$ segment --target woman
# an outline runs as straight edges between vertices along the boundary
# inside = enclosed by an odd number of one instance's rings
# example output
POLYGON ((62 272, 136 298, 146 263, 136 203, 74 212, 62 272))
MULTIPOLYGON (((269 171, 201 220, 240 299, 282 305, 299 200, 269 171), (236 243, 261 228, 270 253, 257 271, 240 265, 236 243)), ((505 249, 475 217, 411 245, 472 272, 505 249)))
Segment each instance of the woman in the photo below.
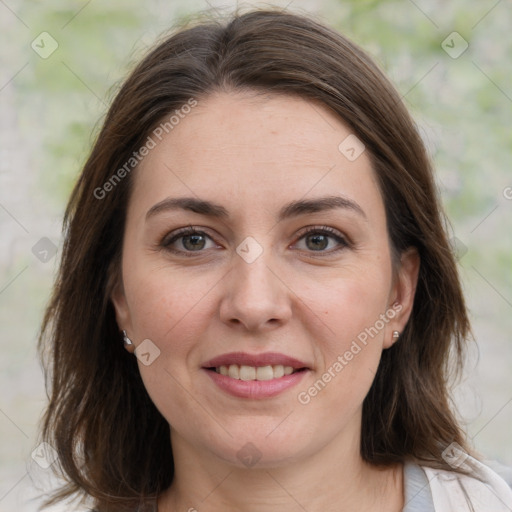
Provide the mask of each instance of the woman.
POLYGON ((75 496, 89 498, 95 510, 222 511, 284 510, 387 511, 512 510, 512 493, 503 480, 472 456, 448 404, 447 379, 462 360, 469 324, 455 263, 449 247, 428 158, 417 131, 399 96, 369 57, 343 36, 311 19, 281 11, 256 10, 224 22, 211 21, 185 27, 161 43, 137 66, 117 95, 71 197, 65 216, 65 242, 59 276, 44 320, 41 343, 51 381, 51 392, 42 435, 57 451, 66 486, 56 493, 53 501, 75 496))

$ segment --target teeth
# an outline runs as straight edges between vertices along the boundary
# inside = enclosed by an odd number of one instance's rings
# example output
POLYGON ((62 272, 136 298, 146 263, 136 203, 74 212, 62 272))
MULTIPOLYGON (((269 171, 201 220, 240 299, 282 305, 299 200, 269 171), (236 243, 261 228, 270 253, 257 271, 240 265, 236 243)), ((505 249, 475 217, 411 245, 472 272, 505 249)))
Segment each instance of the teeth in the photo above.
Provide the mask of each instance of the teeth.
POLYGON ((239 372, 239 367, 240 366, 232 364, 234 365, 230 365, 228 369, 228 376, 235 379, 240 379, 239 372))
POLYGON ((239 379, 242 380, 246 381, 251 380, 255 380, 256 378, 256 369, 257 368, 243 365, 241 367, 240 365, 239 375, 239 379))
POLYGON ((220 374, 232 378, 246 381, 255 380, 262 381, 275 379, 283 377, 283 376, 292 374, 294 371, 293 367, 289 366, 278 365, 257 367, 232 364, 228 366, 222 366, 215 368, 215 371, 220 374))
MULTIPOLYGON (((280 378, 284 376, 285 375, 284 366, 282 365, 277 365, 273 367, 274 378, 280 378)), ((292 367, 288 367, 286 368, 290 368, 292 367)))
POLYGON ((255 376, 256 380, 262 381, 265 380, 270 380, 274 378, 274 372, 272 366, 265 366, 263 367, 257 367, 255 372, 255 376))

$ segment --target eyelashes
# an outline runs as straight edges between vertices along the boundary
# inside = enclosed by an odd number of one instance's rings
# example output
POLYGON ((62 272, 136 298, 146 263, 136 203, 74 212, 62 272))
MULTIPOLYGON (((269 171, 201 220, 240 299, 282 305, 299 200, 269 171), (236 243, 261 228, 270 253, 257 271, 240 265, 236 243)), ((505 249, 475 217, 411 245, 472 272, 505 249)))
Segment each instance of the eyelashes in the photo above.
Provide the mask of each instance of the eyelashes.
POLYGON ((164 238, 161 244, 162 247, 174 253, 203 252, 206 239, 208 239, 213 242, 213 239, 206 233, 190 226, 187 228, 183 228, 172 233, 164 238), (172 245, 181 239, 182 250, 177 249, 172 245), (184 242, 186 241, 190 244, 188 245, 194 249, 188 251, 184 242))
POLYGON ((315 254, 322 253, 332 254, 333 253, 348 247, 350 245, 346 238, 338 231, 328 226, 312 226, 314 227, 309 227, 299 232, 296 244, 301 241, 315 240, 315 243, 320 245, 313 249, 309 248, 306 241, 306 251, 311 252, 315 254), (334 241, 338 245, 334 248, 324 251, 326 241, 328 247, 330 241, 334 241))
MULTIPOLYGON (((292 248, 303 242, 303 247, 297 250, 310 254, 312 256, 328 256, 347 248, 351 247, 351 244, 343 234, 334 228, 327 226, 309 226, 299 231, 295 242, 288 247, 292 248)), ((189 226, 174 231, 166 235, 159 244, 161 248, 174 254, 189 257, 200 256, 210 249, 222 248, 209 234, 196 227, 189 226)))

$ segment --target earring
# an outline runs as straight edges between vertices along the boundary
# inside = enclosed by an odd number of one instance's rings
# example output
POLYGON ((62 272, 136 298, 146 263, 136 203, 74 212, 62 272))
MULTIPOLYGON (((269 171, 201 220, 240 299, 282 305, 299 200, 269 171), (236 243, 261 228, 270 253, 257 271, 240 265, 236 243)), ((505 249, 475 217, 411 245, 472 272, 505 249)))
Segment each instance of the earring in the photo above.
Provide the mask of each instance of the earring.
POLYGON ((135 347, 133 343, 127 335, 126 331, 124 330, 122 331, 123 335, 124 347, 128 352, 133 353, 135 349, 135 347))
POLYGON ((393 330, 393 338, 396 342, 400 336, 400 332, 395 330, 394 332, 393 330))

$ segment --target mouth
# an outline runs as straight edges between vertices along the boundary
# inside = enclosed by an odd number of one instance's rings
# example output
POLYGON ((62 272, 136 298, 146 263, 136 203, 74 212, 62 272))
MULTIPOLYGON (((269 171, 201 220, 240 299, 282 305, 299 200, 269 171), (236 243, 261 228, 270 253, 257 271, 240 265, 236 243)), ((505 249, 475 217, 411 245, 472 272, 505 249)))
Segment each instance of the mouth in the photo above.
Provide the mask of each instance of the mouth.
POLYGON ((280 353, 272 352, 268 352, 260 354, 252 354, 241 352, 233 352, 218 356, 203 364, 203 368, 231 378, 245 381, 252 380, 270 380, 283 377, 299 371, 303 371, 309 369, 307 364, 295 358, 280 353))
POLYGON ((294 358, 278 353, 266 353, 253 355, 239 352, 219 356, 205 363, 202 367, 220 389, 232 395, 243 398, 270 398, 296 385, 311 368, 305 363, 294 358))
POLYGON ((277 365, 255 366, 232 364, 228 365, 223 365, 216 367, 204 368, 230 378, 239 380, 248 381, 254 380, 259 381, 265 381, 282 378, 282 377, 307 370, 307 368, 294 368, 291 366, 277 365))

